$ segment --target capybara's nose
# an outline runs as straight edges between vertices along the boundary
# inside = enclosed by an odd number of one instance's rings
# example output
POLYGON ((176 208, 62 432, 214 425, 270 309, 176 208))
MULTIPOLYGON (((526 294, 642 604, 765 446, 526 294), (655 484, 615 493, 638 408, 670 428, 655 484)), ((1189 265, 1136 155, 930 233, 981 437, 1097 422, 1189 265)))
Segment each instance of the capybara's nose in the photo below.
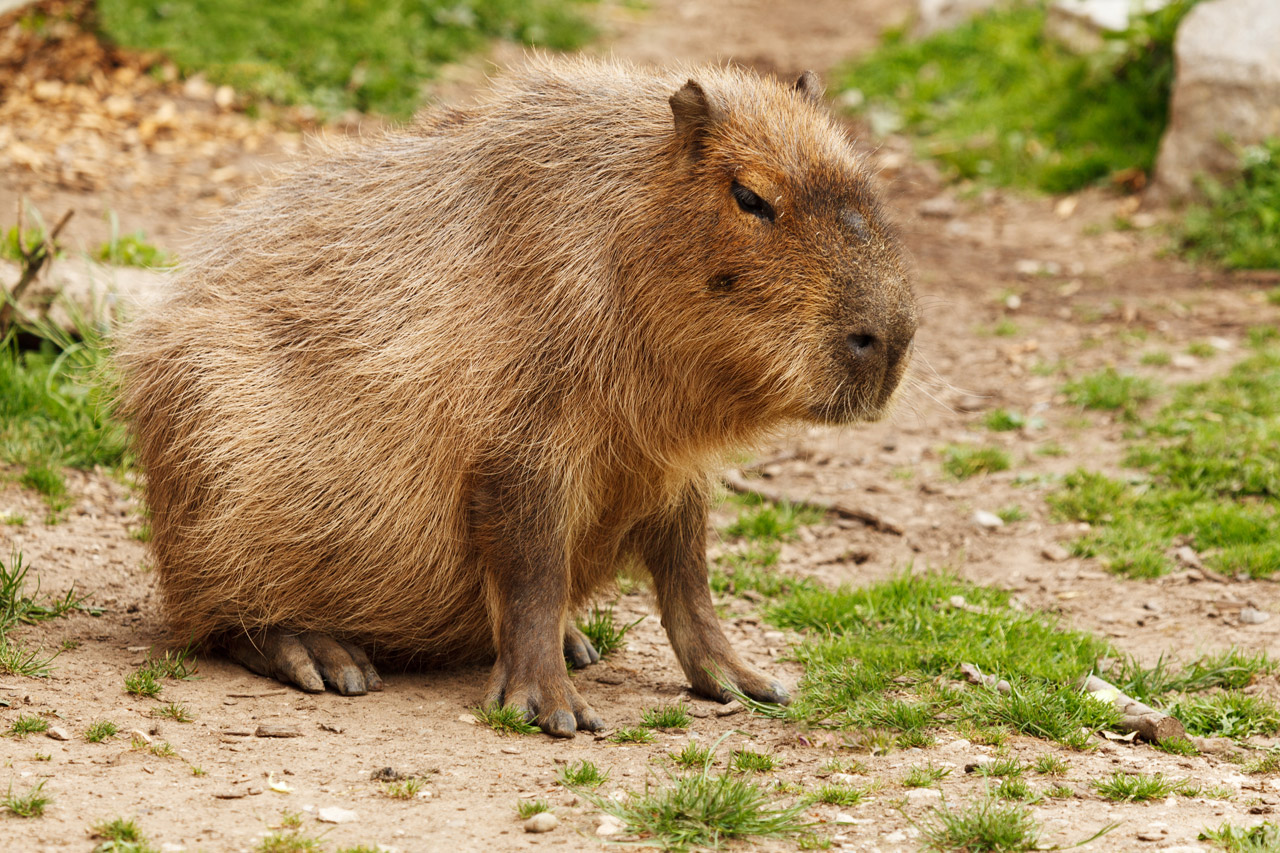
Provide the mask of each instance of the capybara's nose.
POLYGON ((863 359, 873 357, 876 353, 875 351, 880 342, 876 336, 866 331, 856 331, 848 334, 846 340, 848 347, 856 358, 863 359))

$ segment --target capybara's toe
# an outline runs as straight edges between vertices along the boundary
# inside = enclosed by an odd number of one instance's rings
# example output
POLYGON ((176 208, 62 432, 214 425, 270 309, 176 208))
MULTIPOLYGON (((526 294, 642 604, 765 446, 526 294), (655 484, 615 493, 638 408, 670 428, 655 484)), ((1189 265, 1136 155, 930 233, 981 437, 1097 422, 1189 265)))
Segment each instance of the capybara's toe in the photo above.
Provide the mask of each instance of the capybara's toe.
POLYGON ((575 714, 578 730, 593 732, 604 731, 605 725, 601 718, 589 707, 578 711, 575 714))
POLYGON ((576 627, 570 626, 565 630, 564 645, 564 656, 575 669, 580 669, 600 661, 599 653, 586 635, 576 627))
POLYGON ((556 710, 540 718, 539 724, 546 733, 558 737, 573 738, 577 730, 577 722, 573 714, 566 710, 556 710))
POLYGON ((343 695, 361 695, 370 690, 381 690, 382 682, 362 650, 324 635, 311 632, 298 634, 272 627, 251 636, 243 634, 227 639, 226 647, 231 657, 254 672, 271 677, 310 693, 324 692, 326 686, 343 695))

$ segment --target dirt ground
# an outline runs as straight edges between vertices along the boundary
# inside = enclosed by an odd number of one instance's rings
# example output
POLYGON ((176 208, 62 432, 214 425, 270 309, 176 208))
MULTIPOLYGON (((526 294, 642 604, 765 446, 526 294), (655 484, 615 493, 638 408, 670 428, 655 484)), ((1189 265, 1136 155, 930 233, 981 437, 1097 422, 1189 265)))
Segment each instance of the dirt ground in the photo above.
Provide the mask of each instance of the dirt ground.
MULTIPOLYGON (((1012 590, 1025 606, 1060 613, 1069 625, 1101 634, 1147 663, 1227 648, 1276 650, 1280 619, 1242 625, 1240 607, 1280 612, 1274 583, 1212 579, 1188 570, 1153 581, 1120 580, 1092 561, 1067 558, 1053 548, 1079 531, 1050 521, 1036 476, 1087 466, 1109 470, 1121 456, 1121 428, 1108 416, 1076 410, 1059 393, 1064 378, 1112 364, 1176 383, 1221 372, 1239 356, 1246 327, 1278 320, 1259 283, 1192 267, 1166 255, 1158 224, 1174 214, 1158 209, 1134 213, 1135 200, 1098 190, 1061 200, 992 192, 962 198, 895 138, 868 149, 912 256, 923 314, 915 379, 892 420, 863 428, 801 430, 758 452, 770 484, 796 496, 834 496, 900 522, 901 536, 830 518, 783 547, 780 571, 832 583, 865 584, 907 569, 947 568, 967 579, 1012 590), (940 471, 940 447, 966 441, 1003 444, 1016 462, 1009 472, 955 482, 940 471), (1161 367, 1140 367, 1142 353, 1210 339, 1218 354, 1161 367), (995 407, 1034 414, 1044 426, 1011 433, 986 433, 980 419, 995 407), (1028 518, 991 531, 974 523, 974 512, 1012 506, 1025 509, 1028 518), (1117 232, 1110 224, 1119 213, 1151 228, 1117 232), (1052 442, 1066 450, 1060 457, 1035 452, 1052 442), (993 334, 1003 320, 1015 334, 993 334)), ((0 738, 0 783, 20 791, 41 780, 54 801, 42 819, 0 818, 0 850, 89 850, 94 821, 129 816, 164 850, 247 851, 290 810, 331 848, 362 843, 400 850, 598 849, 597 811, 553 783, 560 765, 587 757, 612 773, 605 792, 662 780, 654 759, 694 738, 770 750, 782 760, 776 778, 813 786, 839 748, 826 737, 741 713, 719 717, 717 705, 687 695, 683 677, 644 595, 621 596, 620 618, 647 616, 617 655, 575 676, 579 688, 611 727, 635 724, 643 707, 685 698, 696 711, 691 730, 630 747, 596 739, 502 738, 471 720, 487 674, 484 668, 388 675, 384 692, 361 697, 307 695, 251 675, 216 655, 201 656, 198 680, 167 682, 161 699, 184 703, 196 719, 184 725, 152 716, 159 703, 126 695, 122 682, 161 636, 161 619, 142 544, 129 534, 140 524, 136 495, 107 476, 68 472, 74 501, 63 522, 47 527, 39 498, 9 482, 0 485, 0 515, 23 515, 25 524, 0 527, 0 554, 21 548, 45 592, 86 591, 102 615, 78 614, 21 632, 23 641, 50 651, 71 640, 48 679, 0 678, 0 729, 23 713, 38 713, 72 733, 72 740, 0 738), (561 823, 548 835, 525 834, 512 808, 520 798, 547 798, 561 823), (428 779, 423 795, 409 801, 391 800, 370 774, 386 767, 428 779), (173 745, 178 757, 165 759, 128 747, 132 729, 173 745), (99 718, 117 722, 122 736, 93 745, 81 733, 99 718), (337 825, 316 822, 319 809, 338 806, 355 816, 337 825), (300 736, 283 739, 254 736, 263 723, 292 727, 300 736)), ((105 238, 104 210, 115 211, 125 232, 143 228, 155 243, 181 251, 203 215, 227 203, 271 164, 312 144, 297 132, 247 118, 209 86, 137 82, 127 61, 97 89, 59 89, 30 79, 11 86, 0 109, 0 212, 26 194, 50 217, 74 207, 72 241, 90 247, 105 238)), ((1043 741, 1014 737, 1011 751, 1024 758, 1055 750, 1067 757, 1077 798, 1034 805, 1047 844, 1070 844, 1115 821, 1120 827, 1084 850, 1193 850, 1204 827, 1256 823, 1280 805, 1280 786, 1214 757, 1179 758, 1144 747, 1102 742, 1089 754, 1067 753, 1043 741), (1092 794, 1086 782, 1116 769, 1164 772, 1236 790, 1233 800, 1176 799, 1118 806, 1092 794)), ((643 12, 605 3, 600 10, 606 34, 592 50, 638 61, 733 59, 790 75, 806 67, 824 71, 871 45, 906 5, 888 0, 653 0, 643 12)), ((957 769, 941 786, 949 802, 963 802, 979 789, 959 768, 993 749, 944 735, 935 747, 861 758, 884 787, 856 807, 815 806, 806 812, 843 850, 916 850, 914 823, 937 801, 897 784, 909 766, 926 761, 957 769)), ((794 685, 801 671, 783 659, 790 640, 733 600, 725 629, 746 658, 794 685)), ((478 62, 452 70, 437 91, 448 99, 484 83, 478 62)), ((749 849, 792 850, 794 843, 760 842, 749 849)), ((288 118, 306 130, 307 115, 288 118)))

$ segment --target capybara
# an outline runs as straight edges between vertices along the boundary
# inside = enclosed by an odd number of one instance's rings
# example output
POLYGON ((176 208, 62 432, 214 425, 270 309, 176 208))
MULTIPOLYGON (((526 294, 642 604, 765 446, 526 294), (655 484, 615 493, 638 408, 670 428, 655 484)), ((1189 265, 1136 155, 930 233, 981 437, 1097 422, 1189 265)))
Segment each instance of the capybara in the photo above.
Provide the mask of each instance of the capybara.
POLYGON ((601 61, 533 59, 470 106, 430 112, 406 129, 338 146, 316 161, 295 166, 225 215, 183 264, 170 297, 122 335, 123 409, 131 421, 152 515, 151 551, 174 637, 222 643, 244 666, 307 690, 357 694, 383 686, 370 658, 434 664, 495 659, 484 702, 517 706, 552 735, 603 726, 565 671, 598 658, 571 618, 622 568, 632 566, 650 575, 666 633, 694 692, 724 700, 727 685, 761 701, 787 702, 783 686, 738 658, 718 626, 709 591, 704 547, 713 474, 726 457, 791 422, 839 424, 881 417, 907 367, 918 316, 897 240, 880 209, 867 168, 823 105, 817 79, 807 72, 792 86, 726 66, 647 71, 601 61))

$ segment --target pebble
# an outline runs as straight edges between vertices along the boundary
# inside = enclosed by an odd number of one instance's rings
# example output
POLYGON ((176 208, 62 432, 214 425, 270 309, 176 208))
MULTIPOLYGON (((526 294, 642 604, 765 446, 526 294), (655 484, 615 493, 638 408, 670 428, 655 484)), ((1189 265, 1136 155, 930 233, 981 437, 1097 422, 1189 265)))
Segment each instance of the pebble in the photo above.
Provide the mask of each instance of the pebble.
POLYGON ((321 822, 337 824, 352 822, 357 819, 357 813, 354 811, 334 806, 320 808, 317 813, 317 820, 321 822))
POLYGON ((906 833, 900 830, 899 830, 883 835, 883 841, 886 843, 902 843, 906 841, 907 837, 906 833))
POLYGON ((943 193, 920 203, 917 208, 921 216, 940 218, 952 218, 959 212, 959 206, 955 199, 943 193))
POLYGON ((933 788, 916 788, 908 791, 905 796, 906 801, 913 805, 932 805, 942 801, 942 794, 940 790, 933 788))
POLYGON ((718 717, 728 717, 739 713, 744 710, 744 706, 739 701, 734 700, 716 709, 714 713, 718 717))
POLYGON ((153 740, 151 736, 139 729, 130 730, 130 740, 138 740, 148 745, 152 744, 153 740))
POLYGON ((1004 521, 998 516, 993 513, 983 510, 978 510, 973 513, 972 520, 979 526, 988 529, 995 529, 1004 526, 1004 521))
POLYGON ((965 763, 964 769, 965 773, 972 773, 976 771, 980 768, 991 764, 996 760, 988 756, 979 756, 965 763))
POLYGON ((1045 559, 1051 562, 1062 562, 1066 560, 1070 557, 1069 551, 1061 545, 1056 543, 1052 543, 1043 547, 1041 551, 1041 556, 1045 559))
POLYGON ((52 726, 46 730, 46 737, 60 741, 68 741, 72 738, 70 734, 64 727, 56 726, 52 726))
POLYGON ((838 824, 849 825, 856 823, 856 819, 850 815, 840 812, 842 813, 837 813, 834 819, 834 823, 838 824))
POLYGON ((524 823, 524 831, 531 833, 541 833, 548 832, 556 828, 558 824, 558 818, 553 814, 549 812, 540 812, 527 819, 524 823))
POLYGON ((597 836, 606 837, 621 834, 626 827, 621 820, 611 815, 603 815, 599 820, 596 831, 597 836))
POLYGON ((519 755, 521 751, 519 748, 513 747, 502 747, 500 751, 504 754, 515 755, 519 755))
POLYGON ((256 737, 265 738, 287 738, 302 737, 301 731, 294 726, 286 725, 263 724, 258 726, 254 733, 256 737))
POLYGON ((180 844, 169 842, 163 842, 160 847, 161 853, 185 853, 186 847, 180 844))
POLYGON ((858 777, 845 773, 832 773, 829 779, 832 783, 844 785, 853 785, 858 783, 858 777))
MULTIPOLYGON (((1270 614, 1252 607, 1246 607, 1241 609, 1239 616, 1239 622, 1247 624, 1260 624, 1267 621, 1270 617, 1270 614)), ((50 730, 50 736, 52 736, 52 730, 50 730)))

